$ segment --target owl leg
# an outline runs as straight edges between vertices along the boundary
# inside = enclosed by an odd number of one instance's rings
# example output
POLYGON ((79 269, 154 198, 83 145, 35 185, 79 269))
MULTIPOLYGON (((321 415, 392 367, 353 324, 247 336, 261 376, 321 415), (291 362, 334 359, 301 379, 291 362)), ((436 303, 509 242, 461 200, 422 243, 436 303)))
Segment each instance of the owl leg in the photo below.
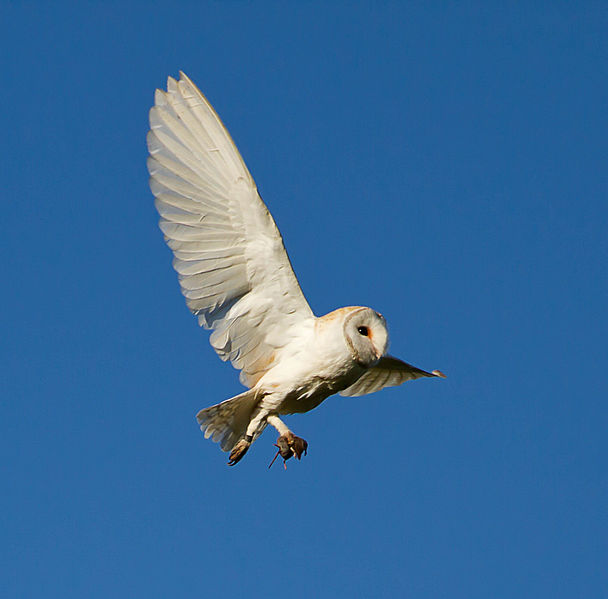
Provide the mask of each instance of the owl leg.
POLYGON ((263 431, 267 424, 266 417, 268 413, 267 410, 258 408, 254 413, 247 427, 245 436, 239 440, 237 444, 233 448, 229 456, 228 466, 233 466, 241 460, 246 453, 253 442, 263 431))
POLYGON ((286 461, 294 456, 300 461, 302 454, 306 455, 308 444, 305 440, 294 435, 284 423, 275 415, 268 415, 267 422, 277 429, 280 435, 275 446, 279 449, 269 466, 269 469, 280 454, 284 461, 284 466, 286 469, 286 461))

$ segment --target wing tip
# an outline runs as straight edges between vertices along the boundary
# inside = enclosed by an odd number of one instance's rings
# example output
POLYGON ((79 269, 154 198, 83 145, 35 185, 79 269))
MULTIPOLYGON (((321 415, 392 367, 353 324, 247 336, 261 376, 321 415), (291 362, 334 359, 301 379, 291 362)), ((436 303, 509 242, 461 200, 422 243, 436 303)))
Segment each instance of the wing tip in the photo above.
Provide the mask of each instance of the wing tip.
POLYGON ((434 370, 430 373, 436 377, 443 378, 447 378, 445 374, 439 370, 434 370))
POLYGON ((179 72, 179 82, 183 82, 187 85, 192 87, 196 90, 200 92, 199 88, 193 82, 184 71, 180 69, 179 72))

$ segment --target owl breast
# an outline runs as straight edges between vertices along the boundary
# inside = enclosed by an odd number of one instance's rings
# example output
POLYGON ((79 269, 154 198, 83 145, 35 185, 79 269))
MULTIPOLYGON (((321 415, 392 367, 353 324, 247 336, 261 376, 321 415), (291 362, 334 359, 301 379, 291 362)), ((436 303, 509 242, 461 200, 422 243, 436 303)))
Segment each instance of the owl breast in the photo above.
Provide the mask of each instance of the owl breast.
MULTIPOLYGON (((362 312, 370 309, 358 307, 340 309, 316 320, 315 326, 300 337, 297 343, 291 343, 286 352, 282 354, 276 365, 257 384, 266 395, 264 402, 269 409, 275 410, 280 414, 302 413, 312 410, 328 397, 353 385, 365 372, 367 365, 361 358, 370 341, 356 338, 354 342, 350 342, 345 330, 345 322, 352 320, 351 315, 359 314, 350 325, 355 332, 348 335, 362 336, 357 332, 357 326, 363 326, 359 321, 365 323, 362 312), (364 350, 356 349, 355 344, 362 345, 364 350)), ((371 363, 377 358, 370 350, 370 357, 367 361, 371 363)))
POLYGON ((317 331, 312 344, 300 358, 300 366, 304 366, 296 383, 283 399, 280 409, 281 414, 303 413, 312 410, 330 396, 349 387, 361 377, 365 369, 355 361, 342 332, 342 323, 336 323, 332 326, 317 331))

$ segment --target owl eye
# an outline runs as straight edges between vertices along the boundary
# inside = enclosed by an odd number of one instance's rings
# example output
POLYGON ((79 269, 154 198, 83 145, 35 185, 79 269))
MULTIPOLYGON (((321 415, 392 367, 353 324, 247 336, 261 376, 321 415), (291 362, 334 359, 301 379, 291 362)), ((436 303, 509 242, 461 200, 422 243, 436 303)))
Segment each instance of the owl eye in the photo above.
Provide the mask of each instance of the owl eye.
POLYGON ((364 326, 361 326, 357 328, 358 332, 363 336, 368 336, 369 332, 368 328, 364 326))

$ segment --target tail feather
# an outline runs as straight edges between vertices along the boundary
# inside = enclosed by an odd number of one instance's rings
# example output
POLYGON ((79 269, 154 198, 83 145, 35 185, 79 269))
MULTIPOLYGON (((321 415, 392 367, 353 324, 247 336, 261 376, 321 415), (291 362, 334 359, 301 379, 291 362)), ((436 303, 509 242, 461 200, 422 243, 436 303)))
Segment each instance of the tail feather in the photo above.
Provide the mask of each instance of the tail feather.
POLYGON ((259 399, 256 393, 252 389, 241 394, 210 407, 201 410, 197 415, 197 420, 206 438, 210 437, 215 442, 219 442, 222 450, 226 452, 230 451, 236 444, 246 434, 246 430, 259 399))

